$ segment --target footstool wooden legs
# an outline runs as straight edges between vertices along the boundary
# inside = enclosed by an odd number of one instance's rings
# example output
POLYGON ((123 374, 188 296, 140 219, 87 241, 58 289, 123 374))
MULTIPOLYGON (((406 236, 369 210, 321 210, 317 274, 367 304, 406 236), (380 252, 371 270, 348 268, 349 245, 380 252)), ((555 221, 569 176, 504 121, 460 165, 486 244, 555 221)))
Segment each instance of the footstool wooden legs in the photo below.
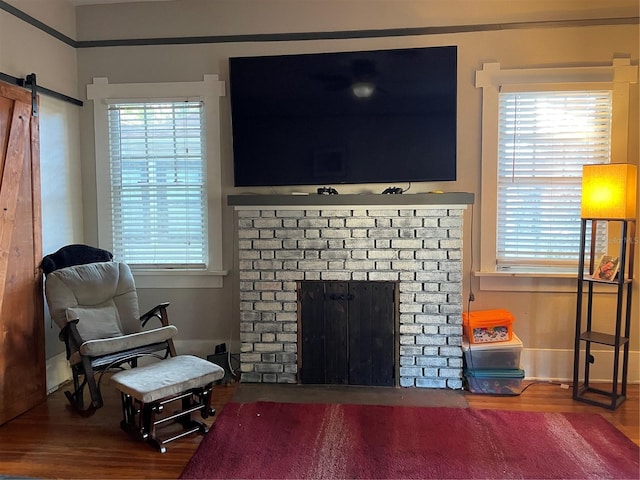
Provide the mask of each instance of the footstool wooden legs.
POLYGON ((121 428, 140 440, 145 440, 163 453, 166 451, 165 444, 196 432, 204 434, 209 430, 205 424, 192 418, 193 413, 200 412, 201 418, 206 418, 216 412, 210 407, 212 388, 215 382, 224 377, 224 368, 195 356, 184 355, 170 358, 150 365, 130 369, 114 374, 110 379, 121 393, 123 413, 121 428), (158 428, 178 423, 182 428, 167 435, 160 436, 158 428), (165 409, 170 404, 174 404, 180 408, 172 413, 165 414, 165 409))

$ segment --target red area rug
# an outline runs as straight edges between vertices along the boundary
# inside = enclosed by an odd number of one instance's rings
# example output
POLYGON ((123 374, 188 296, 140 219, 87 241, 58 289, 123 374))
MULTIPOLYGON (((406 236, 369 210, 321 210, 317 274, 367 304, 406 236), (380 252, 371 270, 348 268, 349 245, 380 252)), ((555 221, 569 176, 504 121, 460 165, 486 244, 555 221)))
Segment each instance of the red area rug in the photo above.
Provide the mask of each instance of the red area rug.
POLYGON ((231 403, 226 406, 182 473, 181 478, 211 479, 216 478, 312 478, 321 479, 344 478, 403 478, 471 479, 484 478, 580 478, 640 478, 638 447, 598 414, 537 413, 448 408, 256 402, 243 404, 231 403))

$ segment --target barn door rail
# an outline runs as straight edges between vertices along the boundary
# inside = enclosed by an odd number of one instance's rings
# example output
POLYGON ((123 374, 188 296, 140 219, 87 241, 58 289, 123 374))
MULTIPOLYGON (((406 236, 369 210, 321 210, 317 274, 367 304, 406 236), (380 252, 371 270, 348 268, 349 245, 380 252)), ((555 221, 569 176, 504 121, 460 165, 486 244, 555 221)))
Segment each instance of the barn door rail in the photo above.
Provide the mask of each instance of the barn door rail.
POLYGON ((53 90, 47 88, 40 85, 37 85, 35 73, 28 74, 25 78, 16 77, 0 72, 0 80, 30 90, 32 94, 32 114, 36 117, 38 113, 37 108, 37 95, 41 94, 67 102, 77 106, 84 106, 82 101, 53 90))

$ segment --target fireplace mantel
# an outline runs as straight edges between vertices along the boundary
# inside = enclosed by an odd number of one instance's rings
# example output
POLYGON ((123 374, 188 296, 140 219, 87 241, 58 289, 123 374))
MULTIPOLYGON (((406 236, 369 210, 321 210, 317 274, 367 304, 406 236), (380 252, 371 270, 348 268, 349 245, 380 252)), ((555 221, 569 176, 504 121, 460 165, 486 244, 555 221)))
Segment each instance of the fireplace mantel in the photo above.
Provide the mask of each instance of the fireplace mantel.
POLYGON ((448 192, 442 193, 392 194, 356 194, 322 195, 315 194, 267 195, 245 194, 228 196, 228 205, 238 208, 246 207, 285 206, 297 207, 370 206, 395 206, 405 207, 416 206, 425 207, 430 206, 439 207, 469 205, 474 203, 474 194, 465 192, 448 192))

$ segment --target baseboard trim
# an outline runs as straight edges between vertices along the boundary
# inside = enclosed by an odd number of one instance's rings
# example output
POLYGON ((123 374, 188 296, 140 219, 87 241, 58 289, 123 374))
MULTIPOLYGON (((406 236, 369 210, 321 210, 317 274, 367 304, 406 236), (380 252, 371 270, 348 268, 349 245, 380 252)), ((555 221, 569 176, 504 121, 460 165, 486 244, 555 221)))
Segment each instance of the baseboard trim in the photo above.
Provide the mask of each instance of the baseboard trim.
MULTIPOLYGON (((525 372, 525 378, 531 380, 571 382, 573 378, 573 350, 565 349, 530 349, 524 348, 521 357, 521 367, 525 372)), ((175 341, 176 350, 178 354, 189 354, 204 358, 214 353, 216 344, 225 343, 232 353, 238 352, 240 345, 230 344, 228 340, 217 339, 215 340, 193 340, 175 341)), ((61 353, 47 360, 46 369, 48 394, 54 392, 63 384, 71 379, 71 373, 65 354, 61 353)), ((611 382, 613 355, 612 350, 599 350, 591 349, 596 361, 591 367, 591 381, 596 382, 611 382)), ((640 351, 630 351, 629 363, 628 384, 640 384, 640 351)))
MULTIPOLYGON (((525 369, 525 379, 571 382, 573 378, 573 369, 574 353, 573 349, 530 349, 524 348, 521 357, 521 368, 525 369)), ((611 382, 613 369, 613 349, 603 350, 592 348, 591 352, 596 361, 590 366, 590 381, 595 382, 611 382)), ((631 351, 629 355, 628 383, 640 384, 640 351, 631 351)))
POLYGON ((61 385, 72 379, 72 374, 65 353, 61 353, 48 359, 46 363, 46 377, 47 395, 59 389, 61 385))

